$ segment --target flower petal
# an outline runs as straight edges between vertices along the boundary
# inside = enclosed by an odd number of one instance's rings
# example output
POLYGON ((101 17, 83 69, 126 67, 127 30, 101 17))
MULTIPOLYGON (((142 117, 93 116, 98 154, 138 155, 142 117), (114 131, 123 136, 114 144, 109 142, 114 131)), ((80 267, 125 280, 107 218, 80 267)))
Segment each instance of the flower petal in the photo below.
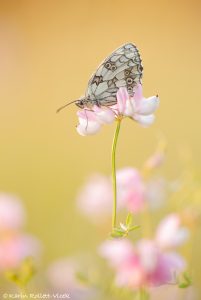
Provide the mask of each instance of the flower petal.
POLYGON ((187 228, 181 226, 181 221, 179 215, 175 214, 171 214, 166 217, 166 218, 162 220, 157 229, 156 234, 156 241, 158 245, 162 248, 169 248, 176 247, 184 243, 187 239, 189 235, 189 232, 187 228))
POLYGON ((82 122, 82 119, 90 121, 96 121, 97 119, 95 113, 92 111, 87 110, 83 109, 82 111, 78 111, 77 114, 78 117, 80 122, 82 122))
POLYGON ((126 101, 129 99, 129 95, 126 88, 125 87, 121 87, 121 89, 120 87, 117 93, 117 103, 118 111, 121 115, 122 112, 123 114, 126 107, 126 101))
POLYGON ((100 123, 93 121, 88 121, 88 124, 87 121, 87 120, 82 119, 82 123, 79 124, 76 128, 78 133, 83 136, 96 134, 100 129, 101 127, 100 123), (84 122, 85 120, 86 122, 84 122))
POLYGON ((134 99, 127 99, 126 104, 126 106, 124 110, 124 115, 127 116, 132 117, 134 114, 136 110, 136 106, 135 101, 134 99))
POLYGON ((137 111, 135 111, 139 114, 145 115, 149 115, 153 113, 157 108, 159 104, 159 97, 157 96, 153 96, 148 98, 143 98, 138 104, 137 111))
POLYGON ((155 118, 156 117, 152 114, 150 115, 146 115, 134 114, 133 119, 139 123, 144 127, 148 127, 149 126, 154 122, 155 118))
POLYGON ((109 124, 113 122, 115 118, 115 115, 113 111, 111 110, 113 109, 105 108, 100 108, 96 106, 94 106, 93 109, 97 118, 97 119, 100 123, 104 123, 109 124))
POLYGON ((131 259, 129 258, 132 257, 133 253, 133 247, 130 241, 126 239, 123 239, 119 240, 109 240, 104 242, 99 248, 99 254, 103 257, 108 260, 109 263, 112 267, 117 268, 123 264, 124 264, 127 259, 131 259))
POLYGON ((143 98, 142 89, 142 85, 140 84, 138 84, 134 92, 135 92, 134 97, 134 98, 137 102, 141 100, 143 98))

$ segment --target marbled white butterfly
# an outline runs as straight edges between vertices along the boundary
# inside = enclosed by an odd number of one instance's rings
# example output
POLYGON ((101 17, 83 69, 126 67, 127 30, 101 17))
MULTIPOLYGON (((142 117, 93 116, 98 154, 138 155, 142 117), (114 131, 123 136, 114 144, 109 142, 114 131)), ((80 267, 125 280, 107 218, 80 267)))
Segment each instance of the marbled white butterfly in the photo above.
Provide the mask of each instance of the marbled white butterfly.
POLYGON ((75 103, 79 108, 85 109, 91 109, 95 105, 100 106, 111 106, 116 104, 116 93, 120 87, 126 87, 130 96, 133 96, 135 87, 141 82, 143 68, 141 63, 141 59, 137 47, 131 43, 127 43, 122 46, 116 50, 108 57, 104 60, 93 75, 89 81, 87 90, 84 97, 69 103, 63 106, 56 111, 59 111, 71 103, 75 103))

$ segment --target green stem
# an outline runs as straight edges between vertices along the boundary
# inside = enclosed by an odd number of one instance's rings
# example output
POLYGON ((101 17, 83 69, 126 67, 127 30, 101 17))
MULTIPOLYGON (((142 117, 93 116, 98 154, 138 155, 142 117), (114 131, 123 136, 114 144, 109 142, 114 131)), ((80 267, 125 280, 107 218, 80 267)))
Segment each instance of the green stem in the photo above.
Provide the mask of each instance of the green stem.
POLYGON ((149 295, 145 288, 142 287, 142 289, 141 287, 139 293, 140 291, 140 300, 148 300, 149 299, 149 295))
POLYGON ((117 125, 114 136, 113 140, 112 149, 112 175, 113 193, 113 204, 112 221, 112 228, 113 230, 115 226, 116 228, 116 219, 117 201, 117 193, 116 176, 116 149, 119 132, 120 130, 121 120, 119 117, 117 120, 117 125))

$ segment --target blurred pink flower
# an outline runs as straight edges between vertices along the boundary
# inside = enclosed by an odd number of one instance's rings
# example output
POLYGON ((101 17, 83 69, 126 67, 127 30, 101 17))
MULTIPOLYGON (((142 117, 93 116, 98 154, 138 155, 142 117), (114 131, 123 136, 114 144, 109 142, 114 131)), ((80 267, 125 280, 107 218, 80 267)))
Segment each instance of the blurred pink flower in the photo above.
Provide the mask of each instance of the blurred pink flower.
MULTIPOLYGON (((68 293, 70 297, 70 298, 83 300, 96 299, 95 290, 90 287, 86 284, 82 283, 79 279, 80 269, 80 265, 75 259, 71 258, 62 258, 52 263, 48 268, 47 272, 48 282, 49 280, 51 290, 55 292, 68 293)), ((87 271, 85 270, 84 274, 87 276, 87 271)))
POLYGON ((107 259, 110 266, 116 268, 117 268, 124 264, 126 258, 134 256, 133 255, 134 247, 128 239, 124 239, 118 240, 120 239, 113 239, 115 240, 110 240, 105 242, 99 247, 99 251, 100 255, 107 259))
POLYGON ((125 207, 131 212, 138 212, 144 209, 144 197, 145 187, 140 174, 138 170, 136 169, 127 167, 127 168, 122 169, 117 171, 117 201, 120 207, 125 207))
POLYGON ((154 120, 154 116, 153 114, 157 108, 159 104, 159 100, 158 96, 148 97, 150 98, 144 98, 142 94, 142 87, 140 84, 136 87, 134 96, 130 97, 125 87, 119 88, 117 95, 117 104, 110 107, 99 107, 95 105, 91 111, 84 109, 78 112, 79 125, 77 126, 77 130, 80 135, 91 135, 97 133, 101 129, 101 125, 111 123, 116 119, 114 118, 120 116, 125 117, 129 117, 146 127, 152 124, 154 120))
POLYGON ((5 231, 14 230, 18 230, 24 225, 25 217, 25 212, 23 207, 20 201, 17 197, 10 195, 1 193, 0 196, 0 232, 5 231))
POLYGON ((134 247, 128 240, 122 239, 120 240, 116 240, 106 241, 100 248, 100 254, 109 261, 108 262, 113 268, 115 272, 115 281, 117 286, 124 286, 135 289, 144 286, 157 286, 170 283, 175 279, 175 275, 183 271, 185 267, 185 262, 181 256, 174 252, 163 252, 153 240, 140 240, 134 247))
MULTIPOLYGON (((95 175, 91 177, 80 191, 77 198, 77 204, 79 209, 82 213, 88 217, 95 223, 104 223, 107 218, 111 216, 113 195, 112 192, 112 184, 110 178, 106 176, 100 175, 95 175)), ((131 212, 138 212, 144 209, 144 194, 145 188, 141 177, 139 171, 133 168, 125 168, 117 171, 117 209, 119 210, 125 208, 131 212)))
POLYGON ((159 247, 163 248, 171 248, 179 246, 185 242, 189 236, 189 232, 188 229, 181 224, 181 219, 179 215, 175 213, 172 213, 162 220, 158 227, 156 232, 156 236, 155 240, 159 247))
POLYGON ((106 218, 110 216, 111 215, 112 207, 112 186, 109 177, 101 175, 93 175, 95 176, 91 176, 87 182, 80 191, 77 198, 77 204, 80 211, 88 217, 95 223, 104 223, 106 218))
POLYGON ((60 259, 51 264, 48 269, 47 275, 51 285, 59 290, 64 290, 68 291, 79 287, 80 288, 81 286, 77 280, 76 278, 76 274, 78 267, 77 263, 75 261, 68 259, 60 259))
POLYGON ((25 258, 32 256, 32 257, 36 257, 39 255, 40 251, 40 245, 38 241, 33 237, 29 235, 17 234, 12 234, 14 235, 6 236, 0 239, 0 271, 2 271, 12 269, 18 267, 25 258))

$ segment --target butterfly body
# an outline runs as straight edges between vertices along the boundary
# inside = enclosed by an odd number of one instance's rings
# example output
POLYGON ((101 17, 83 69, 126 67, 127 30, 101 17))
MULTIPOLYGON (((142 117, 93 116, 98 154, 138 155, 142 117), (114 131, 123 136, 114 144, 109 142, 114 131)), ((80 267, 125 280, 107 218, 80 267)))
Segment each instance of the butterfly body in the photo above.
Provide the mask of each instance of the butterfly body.
POLYGON ((138 50, 134 44, 128 43, 122 46, 115 51, 108 57, 104 60, 93 75, 89 81, 87 90, 85 96, 76 101, 75 103, 78 107, 83 108, 91 109, 95 105, 100 106, 111 106, 116 104, 116 93, 120 87, 126 87, 130 96, 134 96, 134 91, 136 86, 141 83, 142 73, 143 68, 141 63, 141 59, 138 50))

